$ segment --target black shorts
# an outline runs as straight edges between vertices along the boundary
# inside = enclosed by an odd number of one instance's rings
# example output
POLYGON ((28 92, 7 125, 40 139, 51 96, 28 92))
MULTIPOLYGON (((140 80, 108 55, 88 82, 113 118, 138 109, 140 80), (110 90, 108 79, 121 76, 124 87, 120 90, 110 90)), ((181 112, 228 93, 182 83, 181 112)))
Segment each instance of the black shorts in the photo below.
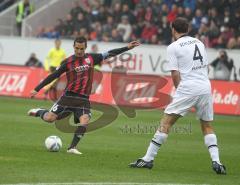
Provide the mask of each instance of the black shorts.
POLYGON ((90 104, 89 99, 87 96, 82 95, 78 95, 72 92, 68 91, 67 91, 60 97, 56 103, 51 107, 50 112, 52 112, 58 116, 57 119, 62 119, 68 116, 73 113, 74 117, 74 121, 79 123, 79 117, 80 117, 85 114, 86 114, 91 118, 90 104))

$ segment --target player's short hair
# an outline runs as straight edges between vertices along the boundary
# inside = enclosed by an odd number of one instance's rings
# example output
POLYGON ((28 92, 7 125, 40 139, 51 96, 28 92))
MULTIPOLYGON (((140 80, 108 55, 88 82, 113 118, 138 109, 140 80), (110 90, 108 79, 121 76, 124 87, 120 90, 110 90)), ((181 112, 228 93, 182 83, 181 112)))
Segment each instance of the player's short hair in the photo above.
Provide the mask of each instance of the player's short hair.
POLYGON ((188 32, 188 28, 189 26, 188 21, 187 19, 182 17, 179 17, 175 19, 175 22, 174 20, 172 24, 172 28, 173 28, 177 31, 175 32, 182 33, 186 33, 188 32))
POLYGON ((87 39, 84 37, 77 37, 76 39, 75 37, 74 44, 75 46, 75 43, 85 43, 86 48, 87 46, 87 39))

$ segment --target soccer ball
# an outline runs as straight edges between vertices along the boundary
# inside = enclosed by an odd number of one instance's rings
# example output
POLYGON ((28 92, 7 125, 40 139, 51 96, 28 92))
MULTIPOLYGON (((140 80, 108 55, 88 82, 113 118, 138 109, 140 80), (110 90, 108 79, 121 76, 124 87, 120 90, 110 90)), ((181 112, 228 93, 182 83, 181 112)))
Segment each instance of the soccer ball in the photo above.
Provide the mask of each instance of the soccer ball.
POLYGON ((62 146, 62 142, 60 138, 57 136, 50 136, 46 138, 45 141, 45 147, 46 147, 48 151, 53 152, 58 152, 62 146))

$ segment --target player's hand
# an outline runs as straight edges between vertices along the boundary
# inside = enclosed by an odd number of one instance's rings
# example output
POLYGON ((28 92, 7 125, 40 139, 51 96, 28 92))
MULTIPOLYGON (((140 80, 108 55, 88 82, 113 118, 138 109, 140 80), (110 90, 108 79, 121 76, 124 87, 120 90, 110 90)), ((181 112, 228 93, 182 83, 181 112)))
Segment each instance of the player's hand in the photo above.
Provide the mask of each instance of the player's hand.
POLYGON ((128 48, 131 49, 140 45, 140 42, 136 41, 131 41, 133 42, 128 43, 128 48))
POLYGON ((35 96, 38 92, 34 90, 33 89, 30 93, 30 97, 32 98, 36 97, 35 96))

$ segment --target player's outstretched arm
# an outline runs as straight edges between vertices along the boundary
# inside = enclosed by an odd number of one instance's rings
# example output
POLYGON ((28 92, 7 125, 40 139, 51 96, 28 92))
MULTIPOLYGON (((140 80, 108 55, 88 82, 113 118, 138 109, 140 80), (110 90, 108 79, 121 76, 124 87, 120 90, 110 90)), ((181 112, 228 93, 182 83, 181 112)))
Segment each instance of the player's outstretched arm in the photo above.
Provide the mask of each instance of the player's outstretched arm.
POLYGON ((136 41, 131 41, 133 42, 129 42, 127 46, 125 47, 113 49, 111 50, 106 53, 104 53, 104 59, 106 59, 117 55, 125 52, 136 47, 140 45, 140 42, 136 41))
POLYGON ((62 74, 66 71, 66 65, 64 64, 62 65, 61 65, 59 69, 58 69, 53 73, 49 75, 42 81, 40 83, 36 88, 35 86, 35 89, 30 92, 30 97, 33 98, 42 88, 50 83, 56 79, 62 74))

